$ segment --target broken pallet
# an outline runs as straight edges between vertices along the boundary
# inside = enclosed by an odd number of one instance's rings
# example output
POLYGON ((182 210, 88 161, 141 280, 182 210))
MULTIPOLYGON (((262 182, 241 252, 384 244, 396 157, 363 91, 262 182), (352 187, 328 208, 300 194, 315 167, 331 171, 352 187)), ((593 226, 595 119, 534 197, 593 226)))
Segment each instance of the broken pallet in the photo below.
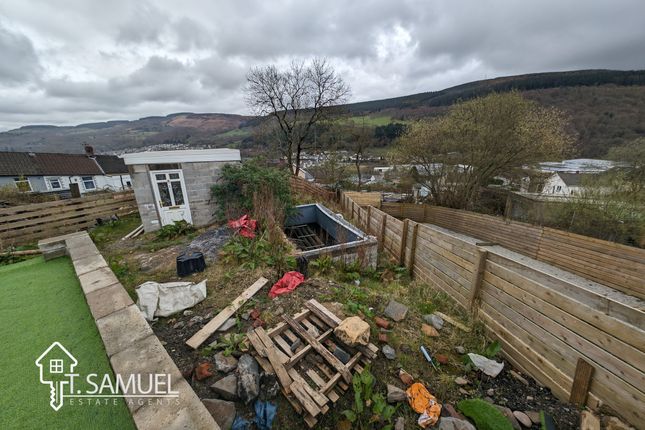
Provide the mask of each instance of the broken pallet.
POLYGON ((281 386, 282 392, 297 412, 303 415, 308 426, 312 427, 317 423, 319 415, 328 412, 330 404, 335 403, 351 384, 352 372, 362 372, 376 355, 378 348, 372 344, 364 347, 354 348, 343 344, 333 337, 333 330, 341 320, 314 299, 306 303, 307 308, 292 317, 283 316, 284 321, 267 331, 260 327, 247 333, 249 341, 257 353, 257 359, 265 372, 275 373, 281 386), (351 358, 347 363, 343 363, 332 353, 335 344, 351 354, 351 358))

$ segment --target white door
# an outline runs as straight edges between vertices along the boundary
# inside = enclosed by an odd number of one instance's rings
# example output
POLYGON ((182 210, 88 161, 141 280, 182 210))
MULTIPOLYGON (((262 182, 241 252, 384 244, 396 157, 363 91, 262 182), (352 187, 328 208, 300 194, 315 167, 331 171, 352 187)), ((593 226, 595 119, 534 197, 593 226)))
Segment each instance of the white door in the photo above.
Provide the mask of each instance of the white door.
POLYGON ((181 170, 165 170, 163 171, 151 171, 151 178, 155 197, 161 220, 162 226, 172 224, 176 221, 184 220, 192 224, 192 219, 188 202, 186 190, 182 172, 181 170))

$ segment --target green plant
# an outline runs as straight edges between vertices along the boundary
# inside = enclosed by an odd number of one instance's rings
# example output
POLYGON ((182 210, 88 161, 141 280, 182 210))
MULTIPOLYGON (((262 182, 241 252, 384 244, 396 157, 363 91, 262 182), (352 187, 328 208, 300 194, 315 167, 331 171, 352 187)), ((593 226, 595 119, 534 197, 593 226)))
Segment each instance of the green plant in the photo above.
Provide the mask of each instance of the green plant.
POLYGON ((489 403, 481 399, 466 399, 457 403, 457 409, 475 422, 475 425, 478 430, 512 430, 513 428, 510 422, 499 410, 489 403))
POLYGON ((202 356, 207 356, 211 354, 214 350, 223 350, 223 354, 226 356, 229 356, 240 348, 240 344, 246 339, 246 335, 241 333, 232 333, 223 336, 215 342, 211 343, 208 347, 203 348, 201 352, 202 356))
POLYGON ((348 311, 353 314, 358 314, 359 312, 368 317, 373 317, 374 314, 372 310, 366 305, 359 303, 354 302, 352 301, 348 301, 345 306, 348 311))
POLYGON ((354 402, 351 409, 348 409, 341 412, 347 420, 352 423, 353 428, 361 429, 378 428, 384 430, 390 430, 394 427, 391 422, 393 416, 396 411, 396 407, 388 404, 383 394, 374 391, 375 379, 367 367, 363 372, 354 374, 352 380, 352 384, 354 395, 354 402))
POLYGON ((264 187, 270 189, 277 202, 285 214, 289 214, 293 206, 293 201, 290 188, 288 171, 271 167, 262 166, 258 161, 254 160, 240 165, 226 165, 222 168, 220 177, 217 183, 211 187, 211 193, 214 200, 220 203, 216 215, 222 222, 228 218, 238 217, 243 214, 252 212, 254 208, 254 192, 264 187))
POLYGON ((7 249, 4 253, 0 254, 0 266, 8 265, 23 261, 24 260, 28 258, 27 256, 23 256, 17 255, 14 253, 12 249, 7 249))
POLYGON ((331 256, 327 255, 323 255, 317 259, 310 262, 309 267, 314 270, 317 274, 324 275, 330 272, 333 268, 334 262, 331 256))
POLYGON ((157 233, 157 239, 164 240, 172 239, 192 233, 195 231, 195 227, 191 224, 184 220, 180 220, 168 225, 162 227, 157 233))
POLYGON ((501 344, 497 340, 487 345, 481 355, 482 355, 490 359, 494 358, 498 355, 501 350, 501 344))

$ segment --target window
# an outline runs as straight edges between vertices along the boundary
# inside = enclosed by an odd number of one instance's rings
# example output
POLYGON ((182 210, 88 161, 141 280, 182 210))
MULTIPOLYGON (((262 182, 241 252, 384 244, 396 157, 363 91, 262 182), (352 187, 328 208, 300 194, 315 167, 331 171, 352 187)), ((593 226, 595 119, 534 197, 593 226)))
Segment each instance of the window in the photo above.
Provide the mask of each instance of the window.
POLYGON ((58 190, 62 189, 60 178, 54 177, 50 177, 52 178, 47 178, 46 180, 48 184, 50 189, 54 190, 58 190))
POLYGON ((31 185, 27 177, 21 176, 22 177, 18 177, 14 178, 14 182, 19 191, 24 192, 28 192, 32 191, 31 185))
POLYGON ((61 359, 53 359, 51 360, 50 361, 50 373, 54 373, 55 374, 59 373, 63 373, 64 369, 63 368, 63 360, 61 359))
POLYGON ((562 187, 561 186, 557 186, 556 191, 559 192, 561 191, 562 187))
POLYGON ((86 190, 94 190, 96 187, 92 176, 84 176, 80 179, 82 179, 84 188, 86 190))

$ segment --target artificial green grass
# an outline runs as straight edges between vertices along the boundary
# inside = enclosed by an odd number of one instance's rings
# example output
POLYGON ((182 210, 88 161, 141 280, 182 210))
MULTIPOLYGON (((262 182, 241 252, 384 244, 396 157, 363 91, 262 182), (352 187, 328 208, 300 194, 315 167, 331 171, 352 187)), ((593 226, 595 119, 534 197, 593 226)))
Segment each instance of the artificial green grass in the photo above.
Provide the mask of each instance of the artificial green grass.
POLYGON ((70 260, 65 257, 46 262, 40 257, 19 263, 0 267, 0 412, 0 428, 12 429, 134 429, 134 425, 127 407, 122 399, 101 399, 99 405, 85 398, 82 405, 78 404, 80 399, 65 398, 63 407, 55 412, 49 405, 49 386, 39 382, 39 370, 34 361, 55 341, 59 342, 79 361, 74 371, 83 377, 90 373, 96 373, 101 376, 107 373, 113 376, 106 353, 70 260))

